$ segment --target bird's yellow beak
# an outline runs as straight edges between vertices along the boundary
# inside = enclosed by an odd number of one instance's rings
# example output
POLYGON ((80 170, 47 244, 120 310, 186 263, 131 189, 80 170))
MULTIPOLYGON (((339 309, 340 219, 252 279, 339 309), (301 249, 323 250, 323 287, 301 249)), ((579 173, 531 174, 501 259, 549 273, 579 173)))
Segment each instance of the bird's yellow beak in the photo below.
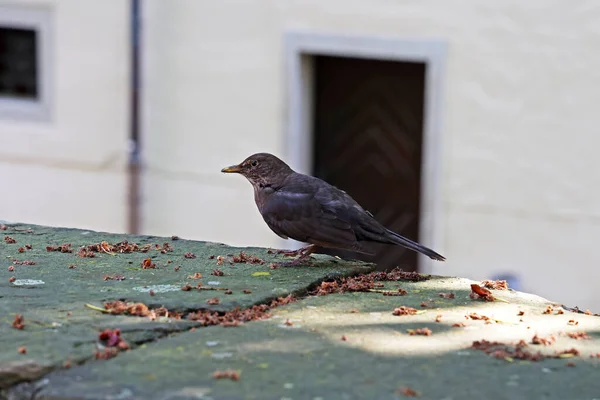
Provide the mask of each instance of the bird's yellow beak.
POLYGON ((238 165, 234 165, 222 169, 221 172, 226 173, 240 173, 241 171, 241 167, 238 165))

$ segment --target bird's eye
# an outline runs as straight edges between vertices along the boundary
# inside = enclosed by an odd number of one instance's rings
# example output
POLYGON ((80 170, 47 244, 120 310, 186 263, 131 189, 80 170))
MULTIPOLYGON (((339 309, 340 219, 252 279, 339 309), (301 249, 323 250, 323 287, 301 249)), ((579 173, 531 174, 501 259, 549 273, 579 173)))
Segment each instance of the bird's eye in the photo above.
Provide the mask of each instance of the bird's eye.
POLYGON ((258 165, 258 161, 254 160, 252 162, 251 160, 251 165, 252 167, 256 167, 258 165))

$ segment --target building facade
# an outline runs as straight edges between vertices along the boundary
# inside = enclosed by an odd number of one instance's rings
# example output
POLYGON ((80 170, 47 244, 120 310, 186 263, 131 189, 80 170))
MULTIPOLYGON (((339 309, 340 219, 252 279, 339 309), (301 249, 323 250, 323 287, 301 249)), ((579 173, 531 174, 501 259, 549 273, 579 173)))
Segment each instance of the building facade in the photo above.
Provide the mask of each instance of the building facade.
MULTIPOLYGON (((595 239, 600 236, 600 163, 597 156, 600 94, 600 5, 590 0, 572 4, 556 1, 527 2, 340 0, 316 1, 258 1, 141 0, 140 109, 140 191, 136 211, 141 233, 179 236, 246 246, 284 246, 283 242, 265 226, 254 204, 251 186, 240 177, 221 175, 220 169, 261 150, 276 153, 298 170, 327 178, 365 202, 378 197, 380 202, 368 205, 381 220, 448 257, 444 264, 418 259, 421 271, 481 278, 513 274, 523 289, 579 307, 600 307, 600 295, 595 291, 596 269, 595 239), (394 178, 401 190, 393 191, 394 178)), ((128 206, 131 188, 127 165, 131 132, 131 3, 127 1, 25 0, 18 2, 0 1, 0 27, 11 9, 39 12, 50 43, 38 62, 48 70, 49 114, 14 118, 0 107, 0 163, 3 187, 10 188, 0 200, 5 219, 125 232, 133 208, 128 206)))

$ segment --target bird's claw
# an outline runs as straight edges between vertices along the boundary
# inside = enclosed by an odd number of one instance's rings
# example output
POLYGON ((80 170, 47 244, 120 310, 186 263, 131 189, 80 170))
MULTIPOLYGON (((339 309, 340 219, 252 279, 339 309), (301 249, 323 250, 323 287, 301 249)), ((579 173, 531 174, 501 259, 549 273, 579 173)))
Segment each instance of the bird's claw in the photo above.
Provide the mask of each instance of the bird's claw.
POLYGON ((311 245, 295 250, 278 250, 276 254, 282 254, 291 257, 300 256, 294 260, 289 262, 285 262, 277 263, 278 266, 296 266, 301 264, 305 264, 309 265, 312 264, 312 259, 311 255, 316 249, 316 245, 311 245))
POLYGON ((303 257, 302 256, 292 261, 285 262, 281 262, 277 263, 278 268, 279 267, 293 267, 301 265, 312 265, 313 258, 311 256, 303 257))
POLYGON ((288 257, 294 257, 299 255, 301 249, 297 250, 278 250, 277 253, 278 255, 281 254, 288 257))

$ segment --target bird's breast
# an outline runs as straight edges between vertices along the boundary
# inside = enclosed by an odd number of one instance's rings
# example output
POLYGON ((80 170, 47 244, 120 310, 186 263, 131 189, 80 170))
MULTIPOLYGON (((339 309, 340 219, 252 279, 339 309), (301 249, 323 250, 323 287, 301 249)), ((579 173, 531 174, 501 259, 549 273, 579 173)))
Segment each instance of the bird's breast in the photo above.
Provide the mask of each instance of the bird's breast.
POLYGON ((262 213, 269 198, 271 193, 269 191, 270 188, 261 188, 257 186, 255 186, 254 191, 255 202, 260 212, 262 213))

